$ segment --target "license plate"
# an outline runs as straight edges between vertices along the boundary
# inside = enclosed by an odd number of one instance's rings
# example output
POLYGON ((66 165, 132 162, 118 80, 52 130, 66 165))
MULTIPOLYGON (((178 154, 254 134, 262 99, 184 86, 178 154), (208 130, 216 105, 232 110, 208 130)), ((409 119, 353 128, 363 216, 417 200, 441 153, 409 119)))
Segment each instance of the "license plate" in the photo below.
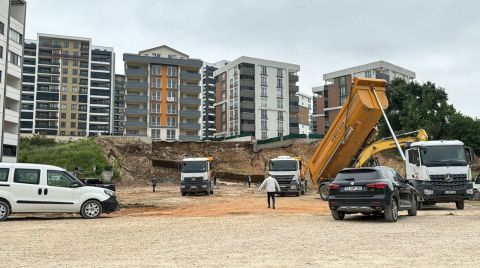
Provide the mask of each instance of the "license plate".
POLYGON ((196 187, 198 186, 192 186, 189 188, 194 189, 198 188, 196 187))
POLYGON ((344 187, 344 190, 347 191, 360 191, 362 190, 362 186, 347 186, 349 187, 344 187))
POLYGON ((456 191, 445 191, 445 194, 456 194, 456 191))

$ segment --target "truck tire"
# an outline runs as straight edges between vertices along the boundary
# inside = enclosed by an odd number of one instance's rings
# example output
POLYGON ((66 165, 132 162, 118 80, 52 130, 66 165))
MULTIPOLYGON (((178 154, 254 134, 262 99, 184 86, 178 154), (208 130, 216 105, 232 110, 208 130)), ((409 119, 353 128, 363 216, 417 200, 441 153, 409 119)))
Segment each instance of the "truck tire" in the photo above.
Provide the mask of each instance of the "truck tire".
POLYGON ((386 206, 385 210, 385 214, 384 216, 386 221, 389 222, 396 222, 398 218, 398 204, 397 200, 393 197, 392 198, 390 204, 386 206))
POLYGON ((6 220, 10 214, 10 209, 9 205, 5 202, 4 201, 0 201, 0 222, 6 220))
POLYGON ((343 220, 345 216, 345 212, 340 212, 336 210, 331 210, 332 217, 336 220, 343 220))
POLYGON ((456 204, 456 208, 459 210, 463 210, 464 208, 464 200, 459 201, 455 202, 456 204))
POLYGON ((210 194, 214 194, 214 187, 212 184, 210 187, 210 194))
POLYGON ((416 216, 417 214, 417 199, 416 195, 413 195, 411 206, 411 207, 408 211, 408 215, 411 216, 416 216))
POLYGON ((321 184, 319 191, 320 193, 320 197, 323 201, 327 201, 328 199, 329 193, 328 186, 324 184, 322 186, 321 184))
POLYGON ((472 200, 480 200, 480 191, 476 190, 475 190, 472 196, 472 200))
POLYGON ((82 217, 86 219, 93 219, 97 218, 101 215, 102 211, 102 206, 100 202, 96 200, 89 200, 85 202, 84 202, 82 206, 81 205, 81 210, 80 212, 82 217))
POLYGON ((210 184, 207 188, 206 193, 206 195, 210 195, 210 191, 212 190, 210 190, 211 188, 210 184))
POLYGON ((305 195, 306 191, 306 183, 304 183, 301 188, 301 195, 305 195))
POLYGON ((181 192, 182 197, 183 196, 186 196, 186 193, 185 192, 181 192))

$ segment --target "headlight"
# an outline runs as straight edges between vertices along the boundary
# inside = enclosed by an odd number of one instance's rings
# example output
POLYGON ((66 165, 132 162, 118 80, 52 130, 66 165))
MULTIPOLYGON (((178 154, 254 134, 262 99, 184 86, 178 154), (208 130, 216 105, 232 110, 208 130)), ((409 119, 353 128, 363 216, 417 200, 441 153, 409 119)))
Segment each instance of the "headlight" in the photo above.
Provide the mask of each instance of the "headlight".
POLYGON ((429 195, 433 195, 433 190, 425 189, 424 192, 424 194, 429 195))
POLYGON ((292 189, 296 189, 298 187, 296 185, 292 185, 291 188, 292 189))
POLYGON ((467 189, 466 193, 467 191, 467 194, 473 194, 473 189, 467 189))
POLYGON ((106 194, 113 197, 115 196, 115 192, 107 189, 105 189, 104 192, 106 194))

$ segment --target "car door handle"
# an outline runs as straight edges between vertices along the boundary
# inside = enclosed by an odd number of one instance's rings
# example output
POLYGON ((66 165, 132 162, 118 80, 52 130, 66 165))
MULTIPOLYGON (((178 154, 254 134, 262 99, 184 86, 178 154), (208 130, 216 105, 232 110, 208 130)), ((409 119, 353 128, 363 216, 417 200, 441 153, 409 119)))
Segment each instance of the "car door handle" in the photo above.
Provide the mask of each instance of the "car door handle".
POLYGON ((44 190, 44 195, 47 195, 48 193, 48 189, 46 187, 44 190))
POLYGON ((42 193, 42 189, 40 187, 38 190, 38 195, 41 195, 42 193))

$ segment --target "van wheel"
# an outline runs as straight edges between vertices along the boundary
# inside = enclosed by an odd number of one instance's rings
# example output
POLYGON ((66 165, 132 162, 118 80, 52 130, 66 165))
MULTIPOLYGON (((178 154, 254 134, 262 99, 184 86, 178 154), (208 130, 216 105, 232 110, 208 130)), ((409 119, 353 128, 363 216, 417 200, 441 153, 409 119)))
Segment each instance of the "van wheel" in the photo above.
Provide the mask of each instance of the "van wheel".
POLYGON ((392 197, 390 204, 387 207, 386 205, 385 213, 384 217, 387 222, 396 222, 398 218, 398 204, 396 199, 392 197))
POLYGON ((417 206, 416 201, 417 203, 417 199, 416 195, 413 195, 411 203, 411 207, 408 211, 408 215, 411 216, 416 216, 417 214, 417 206))
POLYGON ((327 201, 329 196, 329 193, 328 186, 324 184, 325 185, 320 186, 319 193, 320 191, 320 197, 323 201, 327 201))
POLYGON ((5 221, 9 215, 10 214, 10 210, 9 206, 6 202, 2 201, 0 201, 0 221, 5 221))
POLYGON ((345 212, 340 212, 336 210, 331 210, 332 217, 336 220, 343 220, 345 216, 345 212))
POLYGON ((464 200, 455 202, 456 204, 456 208, 459 210, 463 210, 464 208, 464 200))
POLYGON ((102 207, 101 203, 96 200, 88 200, 82 205, 81 210, 81 214, 83 218, 87 219, 91 219, 98 218, 102 212, 102 207))

